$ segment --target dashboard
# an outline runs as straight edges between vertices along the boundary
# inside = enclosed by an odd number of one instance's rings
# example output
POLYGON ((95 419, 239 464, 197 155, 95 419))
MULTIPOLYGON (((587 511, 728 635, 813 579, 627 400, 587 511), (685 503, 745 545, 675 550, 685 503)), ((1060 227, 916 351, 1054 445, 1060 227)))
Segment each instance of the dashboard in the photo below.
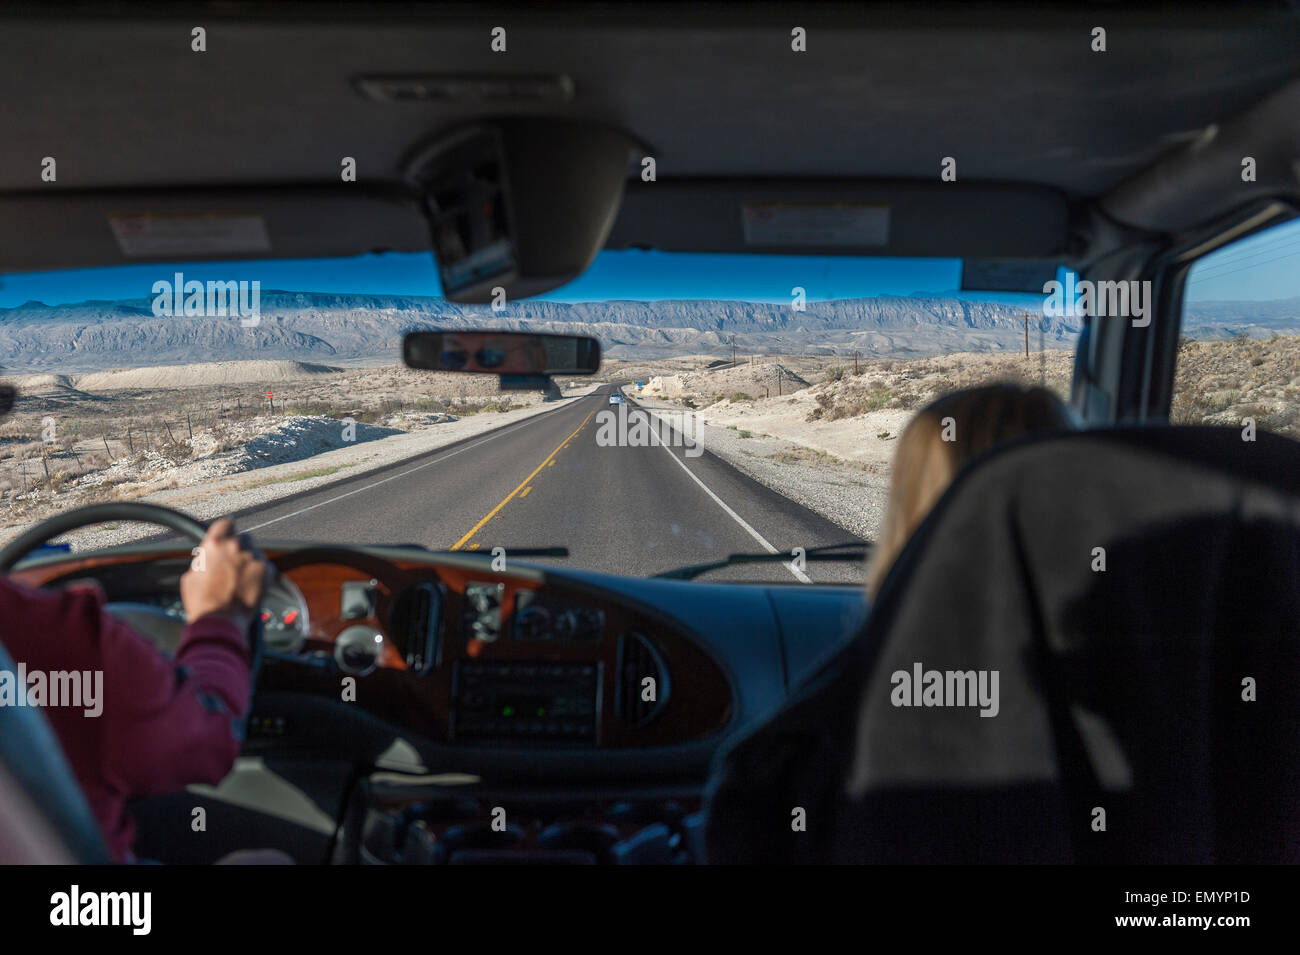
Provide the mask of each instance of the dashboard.
MULTIPOLYGON (((243 754, 302 774, 303 786, 337 766, 343 790, 326 801, 347 806, 332 860, 345 863, 426 864, 477 862, 668 863, 697 857, 704 783, 718 748, 781 705, 859 627, 866 609, 859 587, 739 584, 631 578, 519 562, 499 573, 486 555, 438 553, 403 547, 323 547, 262 542, 278 574, 262 602, 263 654, 243 754), (402 747, 413 760, 395 769, 390 756, 402 747)), ((166 653, 175 651, 185 626, 177 588, 190 560, 188 551, 162 544, 134 544, 108 551, 32 559, 12 574, 30 587, 91 584, 104 592, 109 612, 128 621, 166 653)))
MULTIPOLYGON (((433 553, 415 548, 284 546, 263 545, 279 573, 263 604, 264 653, 245 751, 343 747, 371 757, 400 737, 414 748, 426 766, 462 771, 563 776, 704 772, 717 746, 731 733, 780 704, 791 688, 852 631, 864 608, 858 588, 723 584, 630 578, 519 563, 498 573, 487 556, 433 553)), ((163 652, 174 648, 185 623, 177 596, 179 578, 188 565, 188 552, 145 544, 24 566, 15 575, 31 586, 57 586, 88 579, 104 590, 110 608, 156 640, 163 652)))

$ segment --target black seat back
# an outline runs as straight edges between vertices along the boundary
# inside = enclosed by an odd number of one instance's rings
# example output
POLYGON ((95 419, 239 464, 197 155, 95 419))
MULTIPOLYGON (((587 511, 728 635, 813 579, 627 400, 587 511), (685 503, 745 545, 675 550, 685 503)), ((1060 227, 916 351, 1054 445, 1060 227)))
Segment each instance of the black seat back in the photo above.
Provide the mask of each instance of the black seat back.
POLYGON ((899 556, 865 629, 798 699, 728 755, 712 796, 708 843, 711 858, 758 858, 746 847, 765 832, 773 859, 831 861, 921 861, 1296 862, 1300 854, 1300 445, 1268 434, 1246 443, 1237 429, 1165 428, 1085 432, 1006 446, 966 469, 899 556), (996 716, 957 702, 982 672, 988 690, 997 672, 996 716), (804 804, 806 832, 791 829, 791 806, 804 804), (757 831, 726 823, 766 815, 757 831))

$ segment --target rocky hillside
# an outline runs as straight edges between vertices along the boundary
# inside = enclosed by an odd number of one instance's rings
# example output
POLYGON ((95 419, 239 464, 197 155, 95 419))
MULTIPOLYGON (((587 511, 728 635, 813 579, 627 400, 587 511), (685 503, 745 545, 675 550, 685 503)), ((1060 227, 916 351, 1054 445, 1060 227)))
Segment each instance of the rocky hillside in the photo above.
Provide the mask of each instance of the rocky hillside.
MULTIPOLYGON (((581 333, 598 337, 610 357, 656 358, 688 353, 729 353, 733 338, 739 352, 766 354, 861 354, 873 356, 916 356, 959 350, 1014 350, 1024 337, 1024 311, 1014 306, 937 297, 882 297, 809 304, 803 312, 782 304, 706 300, 628 301, 571 304, 541 301, 518 301, 496 314, 487 306, 464 306, 429 297, 316 294, 266 291, 261 294, 261 323, 256 327, 243 327, 237 318, 155 317, 147 300, 99 301, 49 306, 36 302, 0 310, 0 359, 5 374, 53 372, 66 373, 200 361, 287 360, 334 365, 394 361, 403 332, 415 328, 488 326, 581 333)), ((1077 318, 1044 319, 1048 347, 1071 343, 1078 330, 1077 318)))

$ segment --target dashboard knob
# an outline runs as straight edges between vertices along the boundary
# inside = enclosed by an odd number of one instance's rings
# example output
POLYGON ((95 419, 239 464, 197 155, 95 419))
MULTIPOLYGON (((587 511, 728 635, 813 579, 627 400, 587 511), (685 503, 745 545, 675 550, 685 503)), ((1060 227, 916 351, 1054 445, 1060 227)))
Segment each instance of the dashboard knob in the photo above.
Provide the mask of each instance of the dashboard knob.
POLYGON ((557 637, 563 641, 592 640, 601 638, 604 627, 605 619, 602 611, 588 608, 572 608, 565 611, 559 616, 556 627, 557 637))
POLYGON ((514 639, 524 641, 546 640, 551 636, 552 626, 552 615, 546 608, 536 605, 530 605, 516 613, 514 623, 514 639))
POLYGON ((355 625, 347 628, 339 634, 335 641, 334 648, 335 659, 342 670, 358 675, 364 675, 374 670, 379 661, 383 646, 383 636, 371 627, 355 625))

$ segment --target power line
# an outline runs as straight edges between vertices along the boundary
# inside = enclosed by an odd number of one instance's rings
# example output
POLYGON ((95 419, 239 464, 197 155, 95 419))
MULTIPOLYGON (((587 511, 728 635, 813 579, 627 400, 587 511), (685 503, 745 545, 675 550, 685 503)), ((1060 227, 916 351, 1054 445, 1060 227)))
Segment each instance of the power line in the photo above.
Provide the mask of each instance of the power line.
POLYGON ((1282 249, 1290 248, 1300 243, 1300 236, 1293 239, 1275 244, 1271 243, 1246 250, 1232 250, 1232 254, 1228 254, 1223 251, 1212 253, 1197 263, 1209 270, 1216 270, 1220 268, 1234 266, 1262 256, 1266 256, 1282 249))
POLYGON ((1215 279, 1255 268, 1260 265, 1268 264, 1272 262, 1280 261, 1300 256, 1300 249, 1275 258, 1249 264, 1236 269, 1215 273, 1209 276, 1194 276, 1193 281, 1204 281, 1206 278, 1211 279, 1215 279))
POLYGON ((1227 274, 1235 266, 1251 264, 1261 256, 1268 256, 1284 249, 1290 249, 1300 244, 1300 236, 1293 241, 1287 242, 1265 249, 1256 249, 1245 255, 1227 259, 1213 261, 1203 260, 1207 263, 1202 274, 1212 277, 1218 274, 1227 274))

